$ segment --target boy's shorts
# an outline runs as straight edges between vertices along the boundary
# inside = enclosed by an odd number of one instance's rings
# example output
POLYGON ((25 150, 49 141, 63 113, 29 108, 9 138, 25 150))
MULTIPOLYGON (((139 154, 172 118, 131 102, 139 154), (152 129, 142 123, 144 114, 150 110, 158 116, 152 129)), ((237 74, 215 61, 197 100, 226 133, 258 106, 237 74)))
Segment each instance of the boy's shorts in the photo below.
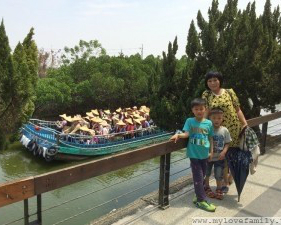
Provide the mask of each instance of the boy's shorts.
POLYGON ((209 177, 211 176, 213 165, 214 167, 214 175, 216 180, 221 181, 223 180, 223 172, 225 164, 224 160, 219 160, 215 161, 212 161, 207 163, 207 165, 206 176, 209 177))

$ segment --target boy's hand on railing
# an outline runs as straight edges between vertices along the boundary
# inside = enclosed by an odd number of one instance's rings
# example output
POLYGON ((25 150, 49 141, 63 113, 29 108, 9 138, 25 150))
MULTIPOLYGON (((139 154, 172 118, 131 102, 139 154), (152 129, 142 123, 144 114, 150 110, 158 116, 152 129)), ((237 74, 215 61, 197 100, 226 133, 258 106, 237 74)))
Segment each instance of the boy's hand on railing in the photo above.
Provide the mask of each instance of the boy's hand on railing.
POLYGON ((179 136, 180 135, 177 134, 173 135, 170 139, 170 141, 174 141, 175 144, 179 138, 179 136))

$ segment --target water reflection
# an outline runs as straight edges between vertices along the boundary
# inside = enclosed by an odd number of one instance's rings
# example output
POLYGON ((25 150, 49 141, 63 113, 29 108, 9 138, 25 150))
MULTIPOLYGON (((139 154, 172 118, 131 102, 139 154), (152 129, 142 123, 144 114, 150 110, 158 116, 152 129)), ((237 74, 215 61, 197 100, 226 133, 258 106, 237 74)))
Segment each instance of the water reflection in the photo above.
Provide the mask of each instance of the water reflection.
POLYGON ((58 169, 63 168, 72 164, 73 163, 69 163, 57 162, 47 163, 45 160, 34 156, 26 149, 19 143, 15 143, 7 150, 0 152, 0 166, 3 174, 0 174, 1 182, 8 180, 10 180, 27 177, 28 176, 32 176, 47 172, 58 169))

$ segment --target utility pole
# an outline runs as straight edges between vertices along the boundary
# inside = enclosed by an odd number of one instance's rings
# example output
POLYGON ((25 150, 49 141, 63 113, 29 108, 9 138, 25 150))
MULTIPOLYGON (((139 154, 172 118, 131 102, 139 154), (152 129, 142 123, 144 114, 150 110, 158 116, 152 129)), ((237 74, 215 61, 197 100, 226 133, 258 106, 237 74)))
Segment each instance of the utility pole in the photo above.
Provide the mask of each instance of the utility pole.
POLYGON ((123 56, 123 52, 121 47, 121 50, 119 54, 119 56, 123 56))
POLYGON ((141 50, 141 57, 143 60, 143 45, 142 43, 141 50))

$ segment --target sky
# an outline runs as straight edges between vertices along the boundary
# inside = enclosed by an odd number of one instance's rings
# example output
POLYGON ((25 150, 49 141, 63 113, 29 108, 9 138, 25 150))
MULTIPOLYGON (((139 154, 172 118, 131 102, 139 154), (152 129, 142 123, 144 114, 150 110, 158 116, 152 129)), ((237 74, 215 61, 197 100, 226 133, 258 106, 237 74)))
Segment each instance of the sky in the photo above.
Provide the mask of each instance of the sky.
MULTIPOLYGON (((143 53, 144 57, 151 54, 155 56, 162 55, 162 51, 167 51, 168 42, 173 40, 177 35, 179 48, 177 57, 184 55, 189 26, 192 19, 196 21, 196 16, 199 9, 207 20, 207 13, 208 9, 211 5, 212 0, 100 0, 0 0, 0 17, 4 19, 4 23, 12 50, 19 41, 23 41, 32 26, 35 30, 35 34, 34 38, 37 44, 38 48, 44 48, 46 51, 62 49, 66 46, 72 47, 79 43, 81 39, 87 41, 97 39, 106 50, 109 55, 117 55, 122 51, 126 55, 140 53, 143 45, 143 53)), ((256 10, 257 14, 261 14, 266 0, 256 0, 256 10)), ((239 0, 238 7, 245 10, 247 3, 251 0, 239 0)), ((281 0, 271 0, 272 10, 279 4, 281 7, 281 0)), ((223 9, 228 0, 219 0, 219 8, 223 9)))

